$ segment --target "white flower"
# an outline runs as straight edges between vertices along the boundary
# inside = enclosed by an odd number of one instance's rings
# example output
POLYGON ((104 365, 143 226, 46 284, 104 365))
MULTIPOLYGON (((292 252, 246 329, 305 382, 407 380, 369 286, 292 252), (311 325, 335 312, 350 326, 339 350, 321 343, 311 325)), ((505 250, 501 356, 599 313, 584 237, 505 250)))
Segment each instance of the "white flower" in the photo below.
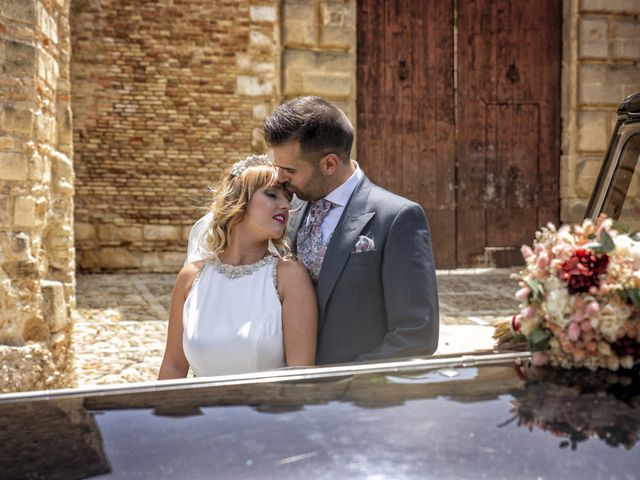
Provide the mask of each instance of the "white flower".
POLYGON ((640 242, 635 241, 626 234, 622 234, 615 237, 615 249, 609 254, 612 256, 632 259, 634 263, 635 269, 640 269, 640 242))
POLYGON ((546 297, 542 305, 543 309, 551 321, 564 329, 570 323, 570 296, 564 283, 556 277, 552 277, 545 283, 545 289, 547 292, 546 297))
POLYGON ((626 305, 622 304, 619 305, 607 304, 602 309, 598 317, 598 327, 601 334, 608 342, 614 342, 625 334, 624 322, 630 316, 631 312, 630 308, 626 305))

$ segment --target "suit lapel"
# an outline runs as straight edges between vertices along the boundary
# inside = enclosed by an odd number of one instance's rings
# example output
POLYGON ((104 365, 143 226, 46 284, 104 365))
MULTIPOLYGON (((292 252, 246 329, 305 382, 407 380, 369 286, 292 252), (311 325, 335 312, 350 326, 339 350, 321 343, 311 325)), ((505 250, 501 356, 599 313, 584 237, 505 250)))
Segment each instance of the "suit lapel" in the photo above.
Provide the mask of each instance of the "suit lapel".
POLYGON ((376 213, 367 210, 367 201, 371 188, 371 182, 364 176, 360 183, 354 191, 332 236, 324 258, 319 276, 317 289, 320 311, 323 312, 330 295, 349 257, 359 235, 367 224, 376 213))

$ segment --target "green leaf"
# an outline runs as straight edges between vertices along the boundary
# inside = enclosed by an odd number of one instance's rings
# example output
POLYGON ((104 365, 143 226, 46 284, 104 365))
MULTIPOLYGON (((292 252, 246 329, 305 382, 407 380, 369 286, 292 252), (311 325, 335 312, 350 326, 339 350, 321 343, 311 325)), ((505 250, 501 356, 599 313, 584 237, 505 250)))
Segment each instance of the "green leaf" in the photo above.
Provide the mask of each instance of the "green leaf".
POLYGON ((629 297, 637 309, 640 309, 640 289, 638 288, 633 288, 629 290, 629 297))
POLYGON ((528 339, 528 346, 529 350, 534 351, 543 351, 549 348, 550 333, 548 331, 541 329, 537 329, 531 333, 528 339))
POLYGON ((635 233, 630 236, 630 237, 632 240, 640 242, 640 232, 635 232, 635 233))
POLYGON ((529 287, 531 291, 530 295, 530 299, 539 300, 543 299, 544 295, 544 289, 540 282, 536 280, 526 280, 526 282, 529 287))
POLYGON ((603 229, 600 234, 600 240, 602 247, 602 251, 603 253, 607 253, 613 251, 615 248, 615 244, 611 236, 603 229))

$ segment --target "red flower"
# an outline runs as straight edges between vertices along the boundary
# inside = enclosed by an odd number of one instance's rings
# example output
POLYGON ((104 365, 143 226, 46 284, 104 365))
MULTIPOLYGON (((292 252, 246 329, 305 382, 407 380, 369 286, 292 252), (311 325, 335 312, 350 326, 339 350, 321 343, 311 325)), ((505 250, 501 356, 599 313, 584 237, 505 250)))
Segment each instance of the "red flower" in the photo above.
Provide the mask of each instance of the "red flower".
POLYGON ((609 260, 609 255, 603 254, 599 257, 589 250, 583 249, 578 249, 574 255, 562 265, 562 270, 559 275, 561 279, 567 283, 569 292, 573 294, 580 292, 588 292, 591 287, 599 287, 600 283, 599 275, 606 273, 609 260))

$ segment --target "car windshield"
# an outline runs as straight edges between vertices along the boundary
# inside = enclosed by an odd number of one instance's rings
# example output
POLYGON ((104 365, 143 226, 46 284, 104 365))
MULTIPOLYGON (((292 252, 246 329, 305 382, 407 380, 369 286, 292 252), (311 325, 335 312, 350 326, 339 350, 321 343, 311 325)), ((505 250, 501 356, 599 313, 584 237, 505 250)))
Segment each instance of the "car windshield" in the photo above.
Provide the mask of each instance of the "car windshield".
POLYGON ((616 171, 605 204, 604 212, 611 218, 617 219, 617 226, 620 230, 632 232, 640 230, 640 133, 636 133, 628 138, 622 149, 619 166, 616 171))

